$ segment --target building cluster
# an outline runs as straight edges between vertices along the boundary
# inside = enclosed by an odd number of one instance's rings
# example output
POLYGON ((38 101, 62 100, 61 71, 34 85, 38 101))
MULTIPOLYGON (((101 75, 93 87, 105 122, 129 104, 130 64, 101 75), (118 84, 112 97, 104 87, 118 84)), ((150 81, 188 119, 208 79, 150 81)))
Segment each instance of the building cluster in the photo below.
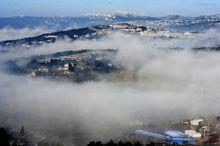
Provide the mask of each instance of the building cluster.
POLYGON ((215 117, 217 118, 209 118, 199 119, 195 119, 188 121, 184 121, 183 123, 186 136, 187 135, 191 138, 195 140, 195 142, 200 144, 203 143, 219 143, 220 141, 220 117, 215 117))
POLYGON ((153 141, 153 142, 165 144, 187 145, 189 144, 192 145, 201 145, 220 144, 220 117, 210 117, 206 118, 202 118, 183 121, 178 124, 178 123, 173 127, 165 128, 165 132, 161 133, 161 130, 154 132, 151 131, 153 130, 136 130, 129 135, 129 139, 133 141, 139 141, 146 144, 153 141), (177 130, 174 129, 176 128, 177 130))
POLYGON ((126 33, 133 34, 137 35, 141 37, 146 37, 163 38, 177 38, 188 37, 192 38, 196 35, 190 32, 179 33, 177 32, 161 29, 155 29, 150 27, 146 27, 149 25, 139 26, 132 23, 116 23, 118 24, 110 25, 112 27, 110 27, 113 32, 116 31, 120 31, 126 33))

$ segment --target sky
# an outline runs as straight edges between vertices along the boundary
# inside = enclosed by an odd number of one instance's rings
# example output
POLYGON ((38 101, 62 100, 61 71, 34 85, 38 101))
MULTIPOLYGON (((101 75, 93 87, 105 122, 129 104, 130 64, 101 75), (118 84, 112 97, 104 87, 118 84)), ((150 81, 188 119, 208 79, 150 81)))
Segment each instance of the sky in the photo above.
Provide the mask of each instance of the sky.
POLYGON ((194 16, 215 14, 220 13, 220 0, 0 0, 0 17, 16 16, 20 15, 31 16, 77 16, 92 12, 106 12, 119 11, 117 10, 123 11, 143 13, 152 16, 159 16, 171 14, 176 14, 190 16, 194 16))

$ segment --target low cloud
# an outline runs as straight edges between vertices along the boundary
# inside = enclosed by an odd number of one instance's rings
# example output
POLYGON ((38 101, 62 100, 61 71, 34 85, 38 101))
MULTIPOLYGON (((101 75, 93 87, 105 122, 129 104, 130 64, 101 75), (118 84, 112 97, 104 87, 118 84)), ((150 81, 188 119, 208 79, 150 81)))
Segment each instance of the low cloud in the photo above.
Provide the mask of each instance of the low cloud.
POLYGON ((26 28, 18 29, 7 27, 0 29, 0 41, 9 40, 19 39, 23 38, 36 36, 40 35, 44 33, 51 32, 52 32, 56 29, 49 29, 38 27, 33 29, 31 28, 26 28))
POLYGON ((211 30, 192 39, 176 39, 168 40, 148 38, 142 38, 132 35, 127 35, 120 33, 113 34, 102 39, 94 41, 82 41, 71 42, 67 40, 45 45, 26 51, 22 51, 13 56, 13 54, 2 54, 6 57, 2 61, 0 76, 1 77, 0 84, 0 124, 15 127, 23 125, 29 130, 36 131, 42 134, 45 134, 53 140, 64 141, 68 143, 85 143, 91 140, 102 140, 124 138, 129 132, 131 125, 138 121, 146 124, 157 121, 170 120, 178 120, 195 117, 202 115, 206 116, 214 114, 218 115, 220 110, 219 106, 220 98, 218 86, 220 82, 220 52, 216 51, 194 51, 189 48, 196 47, 218 45, 220 37, 217 31, 211 30), (13 58, 38 54, 52 53, 63 50, 98 49, 106 49, 109 48, 117 48, 119 51, 114 61, 126 67, 128 71, 121 75, 108 75, 100 81, 91 81, 78 84, 76 83, 60 81, 53 81, 43 78, 33 78, 28 75, 22 76, 4 73, 3 66, 3 61, 13 58), (184 50, 167 49, 180 46, 184 50))

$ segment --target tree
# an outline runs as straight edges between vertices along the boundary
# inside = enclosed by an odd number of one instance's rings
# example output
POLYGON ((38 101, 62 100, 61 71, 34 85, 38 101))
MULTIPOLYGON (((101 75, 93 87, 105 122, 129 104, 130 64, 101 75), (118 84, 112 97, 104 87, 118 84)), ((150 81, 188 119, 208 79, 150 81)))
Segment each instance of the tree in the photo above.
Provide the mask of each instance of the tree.
POLYGON ((26 135, 25 134, 24 126, 21 126, 20 135, 22 136, 26 135))
POLYGON ((12 137, 11 136, 5 128, 0 128, 0 146, 10 146, 10 142, 12 139, 12 137))

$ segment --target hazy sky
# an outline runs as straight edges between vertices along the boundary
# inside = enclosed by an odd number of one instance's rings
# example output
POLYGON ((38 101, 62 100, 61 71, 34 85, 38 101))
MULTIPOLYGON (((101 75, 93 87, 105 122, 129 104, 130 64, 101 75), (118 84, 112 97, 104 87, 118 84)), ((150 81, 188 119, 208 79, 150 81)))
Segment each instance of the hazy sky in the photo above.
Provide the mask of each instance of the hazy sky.
POLYGON ((145 13, 149 15, 156 16, 171 14, 177 14, 193 16, 202 15, 206 15, 220 13, 220 0, 0 0, 0 17, 20 15, 37 16, 70 16, 83 15, 89 12, 107 12, 119 10, 125 11, 140 12, 145 13))

